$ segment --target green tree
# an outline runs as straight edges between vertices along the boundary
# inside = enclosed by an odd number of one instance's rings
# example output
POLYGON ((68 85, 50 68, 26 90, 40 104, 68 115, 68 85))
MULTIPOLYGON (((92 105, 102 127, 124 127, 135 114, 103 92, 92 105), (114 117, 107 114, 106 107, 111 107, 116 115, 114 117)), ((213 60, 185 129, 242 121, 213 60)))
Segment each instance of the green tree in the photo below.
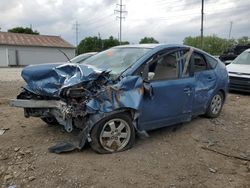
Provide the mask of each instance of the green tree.
POLYGON ((152 43, 160 43, 152 37, 145 37, 141 39, 139 43, 141 44, 152 43))
POLYGON ((8 32, 15 33, 21 33, 30 34, 39 35, 39 32, 35 30, 34 32, 31 28, 25 27, 27 28, 21 27, 15 27, 13 28, 8 30, 8 32))
POLYGON ((79 54, 89 52, 95 52, 95 51, 97 52, 101 50, 101 42, 99 38, 95 36, 93 37, 87 37, 80 42, 77 48, 78 55, 79 54))
POLYGON ((131 44, 127 41, 123 41, 122 40, 121 45, 126 45, 131 44))
MULTIPOLYGON (((213 36, 204 36, 203 39, 203 50, 213 55, 219 55, 223 53, 226 49, 231 47, 235 45, 236 41, 233 39, 228 40, 226 39, 221 38, 215 35, 211 35, 213 36)), ((184 39, 183 43, 186 45, 192 46, 197 48, 201 48, 200 36, 193 37, 189 36, 184 39)))
POLYGON ((245 45, 250 44, 250 40, 248 36, 244 36, 238 39, 237 40, 238 44, 243 45, 245 45))
MULTIPOLYGON (((82 40, 79 44, 77 48, 77 49, 78 54, 80 54, 88 52, 92 52, 96 51, 97 52, 110 48, 114 46, 116 46, 120 45, 119 41, 112 36, 111 36, 107 39, 101 39, 96 36, 92 37, 87 37, 82 40)), ((130 43, 127 41, 125 41, 121 43, 124 45, 130 43)))
POLYGON ((104 39, 103 42, 103 50, 106 49, 107 49, 114 46, 118 46, 120 44, 118 40, 119 39, 116 39, 112 36, 111 35, 108 39, 104 39))

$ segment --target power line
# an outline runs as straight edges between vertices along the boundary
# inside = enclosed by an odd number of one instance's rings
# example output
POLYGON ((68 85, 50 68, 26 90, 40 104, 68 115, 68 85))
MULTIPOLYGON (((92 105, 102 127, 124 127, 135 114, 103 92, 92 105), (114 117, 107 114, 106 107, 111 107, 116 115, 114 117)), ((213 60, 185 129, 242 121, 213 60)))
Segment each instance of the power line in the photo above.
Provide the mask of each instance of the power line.
POLYGON ((86 20, 84 20, 84 23, 87 23, 87 25, 91 25, 95 24, 102 23, 104 19, 108 19, 106 18, 113 16, 113 14, 108 14, 110 15, 106 15, 101 17, 96 17, 86 20))
POLYGON ((119 15, 115 17, 118 18, 120 21, 120 25, 119 40, 121 45, 122 41, 122 19, 125 19, 125 14, 127 14, 127 11, 125 11, 125 5, 122 4, 122 0, 120 0, 120 4, 118 4, 116 5, 120 8, 113 11, 119 15))
MULTIPOLYGON (((170 20, 168 19, 172 18, 178 18, 183 17, 187 18, 185 20, 189 19, 193 19, 188 16, 198 16, 201 14, 197 12, 192 12, 194 13, 190 13, 177 15, 173 15, 165 17, 155 17, 139 18, 131 18, 127 20, 130 21, 144 21, 148 19, 160 21, 170 20)), ((204 19, 205 17, 206 16, 217 15, 218 13, 221 17, 221 14, 226 13, 232 13, 232 9, 235 10, 242 10, 249 9, 246 6, 246 5, 243 6, 233 7, 222 9, 215 9, 215 11, 221 11, 219 12, 209 12, 204 13, 204 19)), ((195 10, 197 9, 190 9, 190 11, 195 10)), ((175 13, 177 14, 177 12, 175 13)))

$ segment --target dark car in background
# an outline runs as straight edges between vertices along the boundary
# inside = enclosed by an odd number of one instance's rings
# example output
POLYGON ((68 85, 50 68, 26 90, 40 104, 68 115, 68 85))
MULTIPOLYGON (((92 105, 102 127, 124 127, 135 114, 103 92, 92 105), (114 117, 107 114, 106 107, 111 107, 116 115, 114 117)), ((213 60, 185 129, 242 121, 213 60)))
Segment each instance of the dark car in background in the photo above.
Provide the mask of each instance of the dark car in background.
POLYGON ((41 118, 48 123, 57 123, 63 126, 68 133, 75 129, 79 130, 79 144, 66 143, 52 147, 50 151, 58 153, 82 148, 86 142, 90 143, 92 149, 99 153, 111 153, 125 150, 133 146, 136 132, 142 135, 147 135, 147 131, 184 122, 188 122, 195 116, 204 114, 208 117, 214 118, 219 116, 227 94, 228 78, 227 71, 224 64, 205 52, 188 46, 180 45, 150 44, 146 45, 136 45, 118 46, 99 53, 85 60, 81 63, 53 64, 30 66, 23 69, 22 76, 27 84, 17 98, 11 101, 11 105, 24 108, 25 116, 28 117, 32 116, 41 118))
POLYGON ((227 65, 231 63, 236 57, 246 50, 250 48, 250 44, 246 44, 248 45, 237 45, 231 48, 227 49, 224 53, 219 56, 219 59, 227 65))

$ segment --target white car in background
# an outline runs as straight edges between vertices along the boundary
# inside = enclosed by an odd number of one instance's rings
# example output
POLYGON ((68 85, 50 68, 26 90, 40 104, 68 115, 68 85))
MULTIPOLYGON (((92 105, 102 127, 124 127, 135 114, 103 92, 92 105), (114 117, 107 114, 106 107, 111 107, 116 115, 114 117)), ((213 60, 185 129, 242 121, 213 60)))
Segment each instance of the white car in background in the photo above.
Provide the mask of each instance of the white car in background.
POLYGON ((229 88, 230 90, 234 90, 250 92, 250 49, 248 49, 243 52, 230 64, 227 67, 228 72, 229 76, 229 88))

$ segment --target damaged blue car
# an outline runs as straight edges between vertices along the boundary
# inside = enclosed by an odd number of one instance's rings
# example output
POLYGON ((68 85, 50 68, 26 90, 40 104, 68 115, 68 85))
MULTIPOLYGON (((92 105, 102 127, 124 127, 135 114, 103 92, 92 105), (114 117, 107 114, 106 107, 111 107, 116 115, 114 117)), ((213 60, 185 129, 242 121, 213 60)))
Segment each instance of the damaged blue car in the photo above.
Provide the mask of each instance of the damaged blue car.
POLYGON ((49 124, 61 124, 68 133, 74 130, 79 131, 77 142, 62 142, 48 149, 52 152, 59 153, 83 148, 88 141, 93 150, 99 153, 110 153, 122 151, 131 148, 134 143, 136 133, 143 136, 147 136, 147 131, 184 122, 189 122, 193 117, 204 114, 208 117, 214 118, 219 116, 226 98, 228 83, 228 75, 224 64, 207 53, 189 46, 179 45, 151 44, 135 45, 118 46, 99 53, 79 63, 61 63, 34 65, 25 67, 22 72, 22 77, 27 83, 20 94, 10 102, 12 106, 24 108, 25 117, 38 117, 49 124))

